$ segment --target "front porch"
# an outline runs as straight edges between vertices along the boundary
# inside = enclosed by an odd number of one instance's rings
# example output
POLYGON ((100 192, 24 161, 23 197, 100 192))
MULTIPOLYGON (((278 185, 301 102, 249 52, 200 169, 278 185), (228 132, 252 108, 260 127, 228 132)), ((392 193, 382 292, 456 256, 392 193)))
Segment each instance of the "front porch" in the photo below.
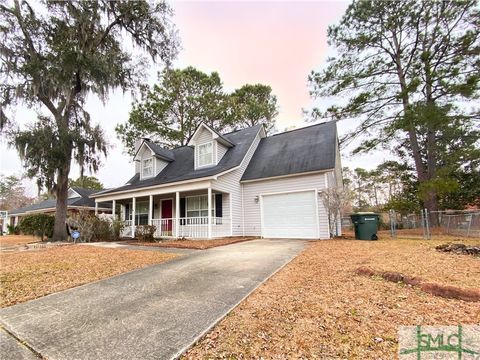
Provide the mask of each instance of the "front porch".
POLYGON ((133 197, 124 199, 112 200, 112 207, 115 217, 121 219, 126 224, 121 236, 134 238, 137 226, 144 225, 151 225, 155 226, 154 238, 162 238, 173 239, 178 238, 201 239, 208 239, 232 236, 230 194, 209 189, 184 192, 179 192, 133 197))

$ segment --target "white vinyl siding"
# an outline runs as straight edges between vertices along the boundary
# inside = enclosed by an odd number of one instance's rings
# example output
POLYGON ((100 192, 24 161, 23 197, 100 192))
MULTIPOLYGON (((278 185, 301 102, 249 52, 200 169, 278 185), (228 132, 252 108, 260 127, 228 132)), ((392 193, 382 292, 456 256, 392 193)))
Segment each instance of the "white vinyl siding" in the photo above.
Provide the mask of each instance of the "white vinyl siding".
POLYGON ((216 163, 218 164, 228 150, 229 148, 223 145, 216 141, 216 149, 217 147, 216 155, 217 153, 216 163))
MULTIPOLYGON (((243 222, 242 199, 242 193, 240 180, 248 165, 261 139, 260 133, 258 133, 251 145, 246 155, 239 168, 233 171, 221 176, 216 180, 212 181, 212 187, 217 190, 229 193, 231 197, 232 229, 232 236, 243 236, 243 222)), ((228 214, 226 211, 231 211, 224 208, 224 217, 228 214)))
POLYGON ((212 132, 205 128, 202 128, 200 132, 195 136, 195 144, 201 144, 212 141, 213 139, 212 132))
POLYGON ((68 192, 68 199, 76 198, 81 197, 75 190, 71 189, 69 189, 68 192))
POLYGON ((159 174, 169 163, 169 162, 156 158, 155 161, 155 176, 159 174))
MULTIPOLYGON (((325 173, 316 173, 316 174, 292 176, 281 178, 257 181, 243 184, 243 191, 245 234, 247 236, 261 236, 261 217, 260 202, 254 198, 263 194, 283 193, 315 189, 320 190, 325 188, 325 173)), ((320 198, 321 197, 317 197, 318 207, 319 239, 329 239, 328 217, 327 212, 320 198)))

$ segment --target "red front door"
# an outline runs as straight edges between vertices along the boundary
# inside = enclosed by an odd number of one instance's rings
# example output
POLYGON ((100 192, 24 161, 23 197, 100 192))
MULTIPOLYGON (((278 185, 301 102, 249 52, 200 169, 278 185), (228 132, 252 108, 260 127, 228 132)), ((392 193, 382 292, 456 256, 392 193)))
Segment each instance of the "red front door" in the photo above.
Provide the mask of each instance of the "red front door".
POLYGON ((172 230, 173 205, 173 200, 169 199, 167 200, 162 200, 161 203, 161 210, 162 228, 162 232, 171 232, 172 230))

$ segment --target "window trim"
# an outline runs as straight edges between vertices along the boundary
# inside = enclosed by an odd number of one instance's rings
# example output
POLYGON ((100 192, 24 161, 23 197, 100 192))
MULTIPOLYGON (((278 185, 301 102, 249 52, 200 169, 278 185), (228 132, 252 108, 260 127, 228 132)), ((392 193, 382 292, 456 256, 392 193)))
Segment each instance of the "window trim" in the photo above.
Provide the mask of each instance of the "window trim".
MULTIPOLYGON (((208 217, 208 194, 199 194, 201 195, 196 195, 186 196, 185 199, 186 199, 185 204, 185 217, 186 219, 191 218, 195 218, 200 217, 198 218, 208 217), (207 216, 203 216, 191 217, 188 216, 188 204, 191 198, 198 198, 200 197, 206 197, 207 201, 207 208, 205 209, 198 209, 199 214, 202 210, 207 211, 207 216)), ((216 213, 215 200, 215 193, 212 193, 212 209, 213 215, 212 213, 212 218, 214 218, 216 213)), ((189 210, 192 211, 198 211, 196 210, 189 210)))
POLYGON ((145 178, 149 178, 154 176, 155 170, 155 162, 153 157, 148 157, 150 158, 142 158, 141 161, 141 175, 142 179, 145 178), (145 175, 144 172, 145 167, 144 165, 145 161, 149 161, 147 160, 151 160, 151 174, 149 175, 145 175))
POLYGON ((212 140, 195 146, 196 154, 196 167, 198 168, 215 165, 215 150, 214 141, 212 140), (211 145, 211 161, 210 163, 200 164, 200 148, 207 145, 211 145))
MULTIPOLYGON (((135 214, 136 218, 135 221, 135 225, 140 225, 140 217, 144 217, 149 215, 148 206, 148 201, 137 201, 136 204, 135 214), (147 207, 147 211, 145 212, 140 212, 139 210, 139 206, 144 203, 147 207)), ((129 209, 128 220, 131 221, 133 220, 133 211, 132 213, 133 207, 133 203, 129 201, 128 206, 129 204, 129 209)))

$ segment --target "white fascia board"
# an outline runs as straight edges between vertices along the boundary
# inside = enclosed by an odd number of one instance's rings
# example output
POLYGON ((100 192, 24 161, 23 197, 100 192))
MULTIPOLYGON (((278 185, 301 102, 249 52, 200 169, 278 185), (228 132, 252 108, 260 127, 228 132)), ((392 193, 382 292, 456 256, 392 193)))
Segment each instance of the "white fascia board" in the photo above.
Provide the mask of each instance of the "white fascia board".
POLYGON ((243 183, 247 183, 272 180, 284 178, 297 176, 312 175, 322 173, 326 173, 333 170, 334 169, 323 169, 321 170, 313 171, 298 173, 282 175, 270 177, 253 179, 246 180, 242 180, 239 182, 243 183))
POLYGON ((115 193, 106 194, 100 198, 99 197, 95 198, 95 202, 103 202, 115 200, 121 200, 128 199, 134 197, 146 197, 150 195, 157 195, 168 194, 177 192, 183 192, 207 189, 211 184, 212 177, 208 178, 196 179, 196 181, 189 181, 166 184, 136 189, 115 193))
MULTIPOLYGON (((50 208, 38 209, 25 212, 22 213, 12 214, 14 216, 21 216, 49 211, 55 211, 56 209, 57 208, 54 207, 50 208)), ((67 210, 75 209, 82 210, 89 210, 94 211, 95 209, 94 207, 78 206, 67 206, 67 210)), ((102 210, 109 211, 112 209, 110 208, 103 208, 100 207, 97 209, 102 210)))

